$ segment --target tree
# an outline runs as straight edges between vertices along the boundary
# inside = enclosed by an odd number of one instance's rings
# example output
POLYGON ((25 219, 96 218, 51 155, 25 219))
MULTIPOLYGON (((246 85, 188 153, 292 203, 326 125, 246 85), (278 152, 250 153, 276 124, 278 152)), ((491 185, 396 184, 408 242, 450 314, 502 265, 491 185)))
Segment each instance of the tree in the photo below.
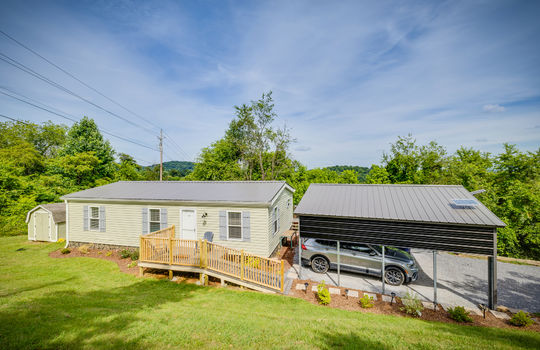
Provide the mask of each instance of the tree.
POLYGON ((118 181, 126 181, 126 180, 130 181, 139 180, 141 176, 140 172, 141 168, 136 162, 133 157, 129 155, 124 153, 120 153, 119 156, 120 163, 117 165, 117 169, 115 173, 115 180, 118 181))
POLYGON ((76 156, 76 154, 93 152, 93 155, 100 161, 96 165, 96 175, 99 177, 107 177, 112 178, 114 169, 114 151, 108 141, 104 139, 95 122, 88 117, 84 117, 78 122, 73 124, 68 133, 66 141, 59 153, 60 156, 76 156))
POLYGON ((371 184, 389 184, 390 182, 389 175, 385 168, 377 165, 372 165, 371 169, 367 176, 366 177, 366 183, 371 184))

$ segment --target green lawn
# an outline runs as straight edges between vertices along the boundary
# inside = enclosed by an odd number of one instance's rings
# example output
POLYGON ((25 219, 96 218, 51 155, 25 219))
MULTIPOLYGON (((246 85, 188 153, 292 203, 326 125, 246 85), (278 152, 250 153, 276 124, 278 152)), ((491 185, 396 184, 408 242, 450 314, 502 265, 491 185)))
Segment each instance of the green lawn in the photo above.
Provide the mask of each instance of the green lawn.
POLYGON ((406 318, 373 315, 318 307, 301 300, 288 297, 215 288, 207 288, 150 279, 141 279, 119 272, 116 264, 98 259, 84 258, 51 259, 47 253, 58 248, 60 244, 30 243, 22 236, 0 238, 0 348, 127 348, 131 349, 164 348, 297 348, 430 349, 481 349, 540 348, 540 333, 471 327, 428 322, 406 318))

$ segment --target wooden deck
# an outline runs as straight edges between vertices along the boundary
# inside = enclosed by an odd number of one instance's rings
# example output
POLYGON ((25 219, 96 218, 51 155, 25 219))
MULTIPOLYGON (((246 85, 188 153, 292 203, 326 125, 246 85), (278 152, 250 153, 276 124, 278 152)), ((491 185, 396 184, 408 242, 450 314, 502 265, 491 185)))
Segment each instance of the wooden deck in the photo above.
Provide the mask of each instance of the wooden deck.
POLYGON ((186 240, 175 238, 175 226, 170 227, 140 237, 140 261, 139 266, 144 267, 160 268, 168 270, 192 270, 196 272, 207 273, 215 277, 222 278, 249 287, 253 285, 276 291, 283 292, 284 276, 284 260, 266 258, 247 253, 242 250, 232 249, 202 240, 186 240))

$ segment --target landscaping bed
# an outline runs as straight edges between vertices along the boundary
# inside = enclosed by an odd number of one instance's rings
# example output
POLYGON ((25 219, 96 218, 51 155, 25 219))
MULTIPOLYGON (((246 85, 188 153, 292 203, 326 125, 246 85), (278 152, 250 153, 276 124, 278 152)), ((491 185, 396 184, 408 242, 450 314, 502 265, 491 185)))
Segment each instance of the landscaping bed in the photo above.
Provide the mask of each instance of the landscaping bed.
MULTIPOLYGON (((373 307, 369 308, 362 308, 360 304, 360 299, 365 292, 349 289, 349 291, 354 291, 358 292, 359 297, 355 297, 347 296, 345 292, 346 288, 342 288, 331 286, 327 288, 333 288, 341 290, 339 294, 331 294, 331 300, 329 304, 320 307, 325 307, 376 314, 383 314, 404 317, 411 317, 401 310, 403 306, 402 299, 397 296, 392 304, 382 300, 382 294, 369 292, 369 294, 375 294, 378 299, 373 301, 373 307)), ((470 314, 472 322, 461 323, 456 321, 449 317, 448 313, 439 304, 437 311, 431 309, 425 308, 421 311, 421 316, 413 318, 429 321, 433 321, 470 326, 478 326, 502 328, 513 329, 523 329, 540 332, 540 324, 537 322, 527 327, 519 327, 511 325, 508 321, 497 318, 487 310, 486 317, 470 314)), ((308 280, 295 280, 292 285, 289 295, 303 299, 313 304, 320 305, 317 291, 312 290, 312 286, 316 286, 320 283, 308 280), (308 282, 307 290, 299 290, 295 287, 300 284, 303 287, 308 282)))

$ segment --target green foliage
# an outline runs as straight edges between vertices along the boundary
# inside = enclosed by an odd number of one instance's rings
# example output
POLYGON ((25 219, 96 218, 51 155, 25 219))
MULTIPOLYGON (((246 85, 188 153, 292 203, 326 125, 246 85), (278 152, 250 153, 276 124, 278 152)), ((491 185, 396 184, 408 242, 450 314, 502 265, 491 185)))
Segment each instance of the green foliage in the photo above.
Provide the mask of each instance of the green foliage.
POLYGON ((447 311, 450 318, 458 322, 469 322, 467 323, 473 322, 473 320, 470 316, 470 312, 466 311, 464 307, 460 306, 457 306, 453 308, 449 308, 447 311))
MULTIPOLYGON (((361 183, 365 182, 367 174, 370 172, 370 168, 360 166, 340 165, 335 165, 337 166, 332 166, 324 168, 325 169, 336 172, 336 173, 341 174, 346 171, 351 171, 355 173, 357 178, 357 183, 361 183)), ((347 183, 351 183, 353 182, 349 182, 347 183)))
POLYGON ((123 259, 129 258, 131 255, 131 251, 126 249, 124 249, 120 251, 120 257, 123 259))
POLYGON ((326 286, 324 279, 317 287, 317 295, 319 300, 319 304, 324 305, 328 305, 331 301, 331 297, 329 291, 326 286))
POLYGON ((371 308, 374 306, 374 302, 372 301, 375 299, 367 294, 364 294, 362 298, 359 299, 359 302, 362 308, 371 308))
POLYGON ((139 259, 139 251, 137 250, 135 250, 131 252, 130 256, 131 260, 135 261, 139 259))
POLYGON ((108 257, 112 255, 113 252, 111 251, 107 251, 105 255, 106 256, 108 257))
POLYGON ((137 266, 137 261, 132 261, 129 265, 128 263, 128 267, 131 268, 137 266))
POLYGON ((69 254, 71 252, 70 249, 66 248, 62 248, 64 249, 61 249, 61 254, 69 254))
POLYGON ((514 314, 510 320, 509 319, 509 323, 515 326, 524 327, 526 327, 533 324, 534 322, 531 318, 529 314, 525 312, 520 310, 518 313, 514 314))
POLYGON ((400 310, 412 316, 416 317, 420 317, 424 308, 421 302, 416 294, 412 292, 407 292, 406 296, 402 298, 401 298, 403 306, 400 310))

